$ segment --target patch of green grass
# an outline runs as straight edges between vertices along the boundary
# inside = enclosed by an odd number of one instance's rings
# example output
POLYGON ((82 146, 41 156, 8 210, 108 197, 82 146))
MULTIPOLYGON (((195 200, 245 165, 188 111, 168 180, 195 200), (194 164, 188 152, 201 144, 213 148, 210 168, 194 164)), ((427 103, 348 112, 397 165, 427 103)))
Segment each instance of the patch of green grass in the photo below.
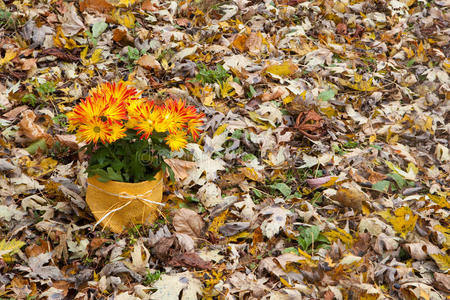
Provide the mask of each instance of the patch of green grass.
POLYGON ((143 282, 145 286, 149 286, 153 284, 155 282, 160 279, 162 273, 158 270, 152 273, 148 270, 143 282))
POLYGON ((29 105, 33 107, 36 106, 37 100, 38 100, 36 96, 33 94, 26 94, 26 95, 22 97, 21 102, 25 104, 29 105))
POLYGON ((56 92, 56 86, 55 82, 51 81, 47 81, 47 82, 40 84, 36 89, 40 97, 46 97, 56 92))
POLYGON ((67 116, 64 114, 59 114, 52 118, 54 123, 62 127, 66 127, 67 125, 67 116))
POLYGON ((6 10, 0 9, 0 27, 4 27, 3 26, 7 27, 13 25, 14 21, 12 17, 12 13, 6 10))
POLYGON ((195 78, 196 81, 203 83, 211 83, 209 84, 217 83, 221 83, 227 80, 227 78, 232 74, 230 74, 224 69, 222 65, 218 64, 217 64, 215 69, 211 69, 207 68, 204 64, 199 64, 197 65, 198 69, 198 72, 195 78))
POLYGON ((123 56, 118 54, 117 56, 119 59, 121 61, 126 65, 127 69, 131 72, 134 68, 137 62, 140 58, 142 55, 146 54, 146 51, 140 51, 136 48, 129 46, 128 45, 128 50, 126 56, 123 56))

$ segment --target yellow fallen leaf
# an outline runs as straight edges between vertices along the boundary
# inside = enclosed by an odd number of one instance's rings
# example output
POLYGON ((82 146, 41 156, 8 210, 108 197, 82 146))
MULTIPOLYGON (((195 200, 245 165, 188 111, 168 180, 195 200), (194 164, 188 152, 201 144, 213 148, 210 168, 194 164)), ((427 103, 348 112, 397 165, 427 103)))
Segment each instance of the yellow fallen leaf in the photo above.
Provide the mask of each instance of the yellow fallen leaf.
POLYGON ((390 209, 385 211, 377 213, 391 223, 394 230, 398 233, 404 238, 410 231, 414 230, 418 217, 418 216, 414 214, 410 208, 405 206, 399 208, 394 211, 392 216, 390 209))
POLYGON ((25 242, 18 240, 13 239, 9 241, 4 240, 0 241, 0 256, 4 261, 8 262, 12 262, 13 260, 12 255, 18 252, 22 246, 23 247, 25 244, 25 242))
POLYGON ((99 48, 94 50, 93 54, 92 55, 89 59, 86 58, 88 51, 88 47, 85 47, 81 53, 80 52, 80 57, 82 61, 83 65, 87 66, 92 65, 98 63, 101 59, 101 57, 102 49, 99 48))
POLYGON ((227 123, 220 125, 216 130, 213 135, 213 136, 217 136, 222 134, 225 131, 229 124, 227 123))
POLYGON ((131 11, 129 11, 121 13, 120 10, 116 9, 117 10, 114 10, 112 14, 112 18, 119 24, 131 29, 135 27, 135 22, 136 20, 134 16, 131 11))
POLYGON ((298 70, 298 66, 295 64, 289 61, 285 61, 284 63, 271 65, 266 68, 265 72, 268 73, 279 76, 289 76, 294 74, 298 70))
POLYGON ((1 66, 9 62, 17 56, 17 54, 14 50, 8 49, 6 52, 4 57, 0 59, 0 66, 1 66))
POLYGON ((39 167, 42 171, 41 172, 40 171, 38 176, 42 176, 52 171, 57 167, 58 163, 59 162, 51 158, 45 158, 40 162, 39 167))
POLYGON ((404 50, 407 55, 408 60, 409 59, 415 55, 414 51, 412 49, 405 47, 401 48, 404 50))
POLYGON ((340 78, 339 81, 340 84, 355 90, 360 91, 364 91, 369 92, 378 90, 378 87, 372 86, 373 77, 368 80, 366 81, 361 81, 353 83, 349 82, 351 81, 345 80, 340 78))
POLYGON ((450 208, 450 204, 448 200, 447 200, 445 196, 441 196, 441 197, 436 195, 428 194, 428 196, 431 200, 442 208, 450 208))
POLYGON ((283 277, 279 277, 281 283, 287 287, 290 288, 293 286, 287 282, 283 277))
POLYGON ((286 104, 291 103, 294 99, 294 97, 290 95, 282 99, 284 104, 286 104))
POLYGON ((450 256, 445 254, 430 254, 430 255, 442 271, 447 272, 450 270, 450 256))
POLYGON ((344 230, 337 227, 336 226, 336 231, 325 232, 322 234, 330 240, 330 242, 333 242, 339 239, 340 240, 350 248, 353 245, 354 241, 353 237, 348 233, 344 230))
POLYGON ((218 229, 225 223, 228 213, 228 209, 224 211, 220 214, 221 215, 216 216, 211 223, 208 228, 208 231, 218 234, 218 229))
POLYGON ((235 95, 236 93, 235 89, 234 88, 231 84, 233 77, 231 76, 229 77, 228 77, 227 81, 226 81, 221 84, 220 85, 220 93, 222 98, 225 98, 229 96, 231 97, 235 95))
POLYGON ((53 39, 54 45, 59 48, 65 48, 71 50, 77 47, 80 47, 73 39, 69 38, 66 37, 63 32, 61 27, 59 26, 57 29, 57 31, 53 39))
POLYGON ((436 225, 432 228, 438 231, 444 235, 446 240, 443 242, 444 250, 446 250, 450 248, 450 228, 442 226, 443 225, 436 225))
POLYGON ((253 234, 254 233, 244 232, 246 231, 239 233, 232 236, 228 238, 228 241, 231 242, 236 242, 240 239, 247 239, 252 238, 253 234))
POLYGON ((264 177, 259 174, 254 168, 246 167, 244 167, 239 169, 240 171, 243 175, 251 180, 259 182, 264 182, 264 177))
POLYGON ((108 2, 116 7, 127 7, 131 6, 137 2, 137 0, 108 0, 108 2))
POLYGON ((407 172, 403 171, 401 168, 388 161, 385 161, 386 165, 395 173, 399 175, 408 180, 416 181, 416 176, 418 172, 418 168, 412 163, 409 163, 408 165, 407 172))

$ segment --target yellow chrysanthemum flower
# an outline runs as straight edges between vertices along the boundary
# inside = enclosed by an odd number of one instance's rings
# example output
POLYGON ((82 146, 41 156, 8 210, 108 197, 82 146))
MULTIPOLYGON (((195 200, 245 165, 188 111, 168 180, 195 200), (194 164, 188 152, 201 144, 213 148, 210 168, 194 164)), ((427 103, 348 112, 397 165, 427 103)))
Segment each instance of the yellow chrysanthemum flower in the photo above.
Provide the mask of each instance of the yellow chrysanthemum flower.
POLYGON ((160 125, 161 115, 161 110, 159 106, 155 106, 153 102, 146 102, 139 106, 140 115, 136 121, 136 125, 134 128, 141 137, 142 138, 148 139, 151 134, 156 127, 160 125))
MULTIPOLYGON (((138 121, 141 117, 141 106, 145 104, 147 101, 146 99, 139 99, 129 103, 127 106, 128 120, 125 126, 130 129, 131 129, 137 126, 138 121)), ((154 101, 149 101, 153 105, 154 101)))
POLYGON ((126 136, 126 129, 122 124, 118 123, 112 123, 110 127, 111 131, 110 135, 107 136, 107 141, 108 143, 112 143, 126 136))
POLYGON ((105 102, 103 98, 99 99, 88 97, 82 101, 74 108, 72 112, 68 114, 68 119, 72 129, 96 118, 100 118, 103 114, 103 110, 105 109, 105 102))
POLYGON ((95 145, 100 139, 104 143, 107 141, 112 132, 112 130, 109 124, 105 122, 98 118, 92 118, 85 123, 79 126, 79 128, 76 134, 77 137, 80 142, 84 142, 89 143, 93 142, 95 145))
MULTIPOLYGON (((203 131, 198 128, 202 125, 203 125, 203 121, 199 118, 194 118, 196 119, 190 119, 188 122, 188 133, 191 134, 194 140, 194 141, 198 139, 199 135, 199 134, 203 131)), ((198 115, 201 117, 203 117, 203 113, 202 115, 198 115)))
POLYGON ((184 131, 180 131, 174 134, 169 134, 166 138, 165 137, 166 143, 170 148, 173 151, 178 151, 181 149, 185 148, 188 142, 187 141, 187 136, 185 132, 184 131))
POLYGON ((90 91, 90 95, 98 94, 103 95, 108 98, 112 98, 117 99, 120 103, 124 103, 126 104, 135 100, 139 99, 141 95, 141 92, 138 92, 134 87, 129 87, 127 82, 121 81, 117 83, 104 83, 100 84, 95 88, 90 91))

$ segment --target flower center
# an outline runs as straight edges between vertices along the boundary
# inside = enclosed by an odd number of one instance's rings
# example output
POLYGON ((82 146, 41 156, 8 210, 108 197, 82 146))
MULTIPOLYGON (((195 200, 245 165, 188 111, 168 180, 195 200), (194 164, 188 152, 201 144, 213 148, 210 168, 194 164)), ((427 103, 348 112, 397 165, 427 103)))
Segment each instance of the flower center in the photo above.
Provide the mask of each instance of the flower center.
POLYGON ((95 133, 100 133, 101 129, 99 126, 95 126, 93 130, 95 133))

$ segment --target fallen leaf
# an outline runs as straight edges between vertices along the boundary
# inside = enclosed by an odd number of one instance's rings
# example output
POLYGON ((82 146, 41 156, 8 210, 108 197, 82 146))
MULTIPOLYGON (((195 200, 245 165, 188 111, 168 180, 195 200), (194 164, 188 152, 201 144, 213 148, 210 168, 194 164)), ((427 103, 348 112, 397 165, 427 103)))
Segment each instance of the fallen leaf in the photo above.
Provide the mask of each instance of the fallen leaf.
POLYGON ((362 211, 362 204, 363 202, 368 200, 367 196, 361 191, 354 187, 350 186, 346 187, 339 188, 335 196, 332 197, 332 199, 338 202, 345 207, 349 207, 354 209, 358 211, 362 211))
POLYGON ((36 117, 33 111, 29 110, 25 110, 27 111, 22 112, 22 119, 19 123, 19 126, 24 135, 34 141, 41 139, 44 139, 48 145, 53 145, 53 138, 47 133, 45 131, 41 126, 35 123, 36 117))
POLYGON ((203 236, 203 232, 205 224, 201 216, 192 210, 186 208, 182 208, 177 210, 173 218, 173 225, 178 233, 182 233, 188 235, 194 239, 194 241, 203 236))
POLYGON ((169 166, 173 171, 176 179, 181 181, 187 178, 188 176, 188 170, 189 170, 196 166, 196 163, 194 162, 183 160, 172 158, 170 159, 164 159, 164 160, 169 166))
POLYGON ((11 256, 18 252, 25 244, 23 241, 21 241, 13 239, 7 242, 4 239, 0 241, 0 257, 4 256, 6 255, 11 256))
POLYGON ((150 296, 150 299, 161 300, 159 299, 172 300, 183 300, 196 299, 198 294, 201 295, 202 291, 203 285, 200 280, 196 279, 190 272, 185 272, 176 274, 173 275, 163 274, 160 279, 153 284, 153 288, 158 290, 150 296), (181 292, 182 292, 181 298, 179 297, 181 292))
POLYGON ((155 58, 154 56, 146 54, 148 55, 145 55, 141 56, 137 62, 137 64, 149 70, 154 70, 157 72, 162 70, 162 68, 160 64, 155 58))
POLYGON ((171 259, 168 263, 169 264, 173 266, 184 267, 190 267, 200 269, 204 269, 208 270, 212 268, 212 266, 211 262, 207 262, 205 261, 194 252, 187 252, 180 255, 177 255, 171 259))
POLYGON ((92 12, 108 13, 112 11, 113 7, 108 1, 104 0, 80 0, 79 4, 81 12, 85 11, 92 12))
POLYGON ((265 70, 265 72, 271 74, 283 77, 286 76, 290 76, 294 74, 298 70, 298 66, 292 62, 288 61, 279 64, 275 64, 268 66, 265 70))

